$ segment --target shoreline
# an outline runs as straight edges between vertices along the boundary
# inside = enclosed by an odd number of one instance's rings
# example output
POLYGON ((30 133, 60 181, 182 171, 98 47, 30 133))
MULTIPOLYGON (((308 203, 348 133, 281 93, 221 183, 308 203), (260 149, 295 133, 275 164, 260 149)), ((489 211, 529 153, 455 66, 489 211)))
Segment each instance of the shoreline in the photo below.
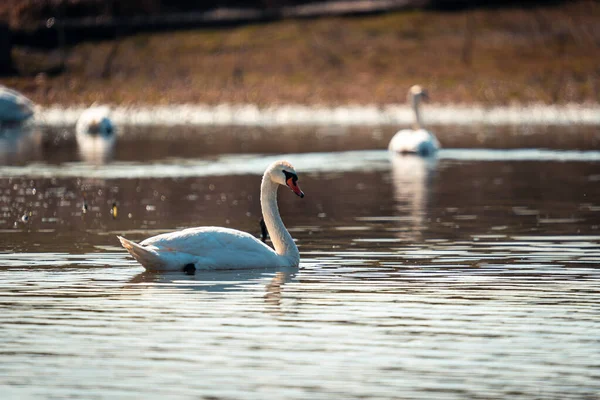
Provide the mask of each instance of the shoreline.
MULTIPOLYGON (((167 106, 156 106, 112 107, 112 118, 116 124, 139 126, 261 126, 266 127, 289 126, 363 126, 410 125, 413 121, 413 113, 409 106, 396 104, 381 106, 343 106, 337 107, 289 105, 262 107, 249 104, 223 104, 214 106, 197 104, 183 104, 167 106)), ((578 125, 587 126, 600 125, 600 105, 585 105, 573 104, 561 106, 536 105, 514 106, 445 105, 430 104, 423 108, 424 122, 429 125, 487 125, 491 126, 538 125, 553 125, 557 126, 578 125)), ((85 107, 66 107, 56 105, 47 107, 38 106, 34 124, 42 126, 65 126, 74 125, 85 107)))
MULTIPOLYGON (((416 83, 428 89, 434 106, 449 106, 461 110, 469 105, 481 107, 486 115, 490 106, 531 105, 533 113, 555 114, 552 108, 538 111, 534 105, 600 105, 600 72, 598 68, 600 32, 597 28, 600 3, 581 0, 553 6, 480 8, 449 13, 431 10, 410 10, 349 18, 285 19, 262 24, 251 24, 223 29, 189 29, 149 32, 130 35, 122 32, 107 40, 89 41, 48 50, 16 46, 12 54, 18 75, 1 77, 0 83, 18 91, 39 105, 86 106, 96 103, 135 107, 141 105, 226 105, 233 108, 260 106, 261 114, 271 106, 280 105, 276 114, 291 113, 280 110, 293 105, 309 105, 309 113, 321 105, 327 111, 338 105, 340 117, 321 116, 298 117, 298 122, 350 120, 343 109, 350 105, 364 105, 355 117, 360 123, 397 123, 405 120, 378 111, 405 104, 407 90, 416 83), (377 111, 370 118, 364 110, 373 107, 377 111)), ((294 122, 288 115, 235 118, 222 115, 223 119, 237 123, 270 124, 273 118, 294 122)), ((541 123, 588 119, 581 117, 536 116, 541 123)), ((489 115, 477 119, 505 121, 514 117, 489 115)), ((205 117, 195 117, 191 120, 220 118, 210 109, 205 117)), ((292 112, 299 114, 308 112, 300 109, 292 112)), ((237 113, 257 114, 251 110, 237 113)), ((444 116, 443 121, 458 119, 444 116)), ((517 121, 531 118, 516 116, 517 121)))
MULTIPOLYGON (((229 175, 249 175, 263 176, 264 166, 284 157, 305 173, 339 173, 359 171, 383 171, 393 169, 388 151, 384 149, 330 152, 321 152, 262 154, 258 153, 243 155, 243 162, 240 162, 240 154, 221 154, 216 159, 206 160, 187 160, 183 165, 180 159, 163 160, 150 164, 128 161, 122 162, 116 161, 106 164, 87 163, 79 165, 75 168, 66 168, 61 164, 45 164, 41 169, 39 163, 32 165, 0 165, 0 178, 28 177, 33 179, 43 178, 127 179, 184 178, 229 175)), ((442 160, 465 161, 483 161, 494 162, 498 161, 561 162, 600 162, 600 150, 511 149, 452 149, 442 148, 433 159, 405 158, 413 168, 425 168, 442 160)))

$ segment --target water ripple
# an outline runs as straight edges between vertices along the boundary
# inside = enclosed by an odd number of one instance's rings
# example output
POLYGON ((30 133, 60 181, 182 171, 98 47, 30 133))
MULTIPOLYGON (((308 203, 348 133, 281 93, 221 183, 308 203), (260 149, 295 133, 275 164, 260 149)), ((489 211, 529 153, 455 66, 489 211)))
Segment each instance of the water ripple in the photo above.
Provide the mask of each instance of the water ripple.
MULTIPOLYGON (((305 173, 327 172, 332 173, 360 171, 383 171, 389 169, 390 154, 383 150, 358 151, 267 155, 245 154, 225 155, 217 158, 195 159, 172 159, 163 161, 145 162, 130 162, 118 161, 102 165, 70 162, 59 165, 40 163, 32 163, 22 166, 0 166, 0 177, 76 178, 81 177, 92 179, 113 179, 194 177, 244 175, 262 175, 266 166, 279 159, 285 159, 293 163, 296 169, 305 173)), ((503 150, 475 149, 442 149, 437 157, 428 161, 433 164, 439 161, 532 161, 584 162, 600 161, 600 151, 576 151, 533 149, 503 150)))
MULTIPOLYGON (((299 269, 207 272, 194 275, 147 273, 118 246, 115 235, 123 232, 135 239, 193 224, 226 224, 258 234, 258 204, 253 196, 259 181, 255 176, 268 160, 260 157, 231 161, 222 156, 210 167, 208 159, 186 166, 200 176, 187 179, 153 179, 140 172, 137 179, 6 178, 1 181, 2 238, 6 248, 0 255, 0 388, 3 398, 205 398, 234 399, 397 398, 424 399, 504 398, 519 399, 595 399, 600 391, 600 252, 598 189, 590 184, 599 174, 595 153, 584 154, 588 161, 565 161, 562 153, 551 161, 536 162, 517 152, 514 161, 489 156, 490 163, 441 152, 439 162, 390 161, 386 152, 293 155, 309 173, 302 176, 306 200, 280 195, 281 213, 298 243, 302 261, 299 269), (108 213, 113 201, 119 203, 118 217, 108 213), (215 168, 231 174, 214 178, 215 168), (28 222, 20 219, 27 209, 32 211, 28 222)), ((143 168, 116 164, 115 169, 131 172, 143 168)))

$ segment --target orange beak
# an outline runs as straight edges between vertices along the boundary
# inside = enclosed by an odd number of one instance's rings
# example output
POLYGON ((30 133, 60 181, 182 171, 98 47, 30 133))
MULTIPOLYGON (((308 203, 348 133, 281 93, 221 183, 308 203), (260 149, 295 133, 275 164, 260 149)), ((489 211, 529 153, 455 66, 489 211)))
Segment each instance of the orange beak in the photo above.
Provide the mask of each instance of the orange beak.
POLYGON ((289 178, 286 182, 287 186, 297 195, 302 198, 304 197, 304 194, 299 187, 296 182, 294 182, 293 178, 289 178))

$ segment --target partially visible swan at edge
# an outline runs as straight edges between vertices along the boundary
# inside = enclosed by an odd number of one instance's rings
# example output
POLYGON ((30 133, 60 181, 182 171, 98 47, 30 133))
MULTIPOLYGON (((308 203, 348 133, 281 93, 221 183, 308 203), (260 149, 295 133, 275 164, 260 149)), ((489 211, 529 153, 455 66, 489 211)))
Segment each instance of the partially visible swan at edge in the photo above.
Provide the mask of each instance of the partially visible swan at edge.
POLYGON ((141 263, 148 271, 180 271, 191 272, 196 270, 292 267, 298 267, 300 258, 298 248, 282 222, 277 205, 277 193, 278 185, 287 185, 297 196, 305 197, 297 183, 298 177, 292 165, 285 161, 278 161, 271 164, 264 173, 261 184, 260 197, 263 218, 273 244, 275 251, 249 233, 222 227, 199 227, 158 235, 147 239, 138 244, 119 236, 121 243, 137 261, 141 263))
POLYGON ((415 117, 415 121, 412 129, 403 129, 397 132, 391 140, 388 147, 389 150, 396 153, 410 153, 424 156, 428 156, 433 154, 440 148, 440 144, 434 134, 423 128, 419 107, 422 100, 428 100, 428 92, 419 85, 413 85, 408 92, 408 100, 412 107, 415 117))
POLYGON ((0 85, 0 127, 6 126, 10 126, 23 123, 32 117, 35 111, 35 107, 32 101, 20 93, 4 86, 0 85))
POLYGON ((76 125, 76 138, 81 156, 87 161, 101 162, 109 158, 112 153, 116 140, 116 128, 110 117, 110 108, 106 106, 92 106, 84 111, 79 118, 76 125))

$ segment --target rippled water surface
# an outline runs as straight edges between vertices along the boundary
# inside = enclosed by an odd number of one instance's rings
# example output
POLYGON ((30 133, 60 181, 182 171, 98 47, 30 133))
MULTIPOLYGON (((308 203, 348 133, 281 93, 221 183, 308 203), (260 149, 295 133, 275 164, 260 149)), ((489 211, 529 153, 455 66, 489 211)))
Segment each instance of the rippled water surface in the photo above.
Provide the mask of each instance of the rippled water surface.
POLYGON ((366 398, 475 399, 600 399, 600 152, 574 144, 567 150, 511 150, 446 149, 434 161, 402 157, 390 159, 384 150, 390 132, 309 131, 299 136, 254 130, 235 134, 200 134, 172 128, 177 139, 144 137, 143 129, 118 143, 115 155, 87 160, 67 137, 33 133, 2 137, 0 178, 0 397, 8 399, 39 398, 350 399, 366 398), (229 226, 259 235, 259 188, 262 171, 272 160, 284 157, 295 165, 306 197, 302 200, 283 188, 279 193, 280 211, 301 252, 300 269, 203 272, 190 277, 182 273, 148 274, 118 245, 117 234, 136 240, 173 229, 201 225, 229 226))

